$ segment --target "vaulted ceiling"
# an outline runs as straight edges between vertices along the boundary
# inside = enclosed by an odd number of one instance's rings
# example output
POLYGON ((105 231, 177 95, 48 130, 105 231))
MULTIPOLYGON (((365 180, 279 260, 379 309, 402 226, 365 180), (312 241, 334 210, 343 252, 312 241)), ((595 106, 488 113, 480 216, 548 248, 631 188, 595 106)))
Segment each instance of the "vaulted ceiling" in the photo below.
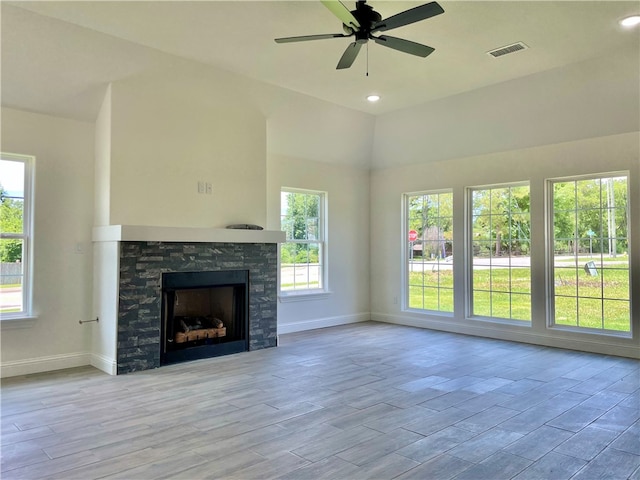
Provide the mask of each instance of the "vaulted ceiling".
MULTIPOLYGON (((436 52, 424 59, 368 42, 350 69, 336 70, 336 64, 351 39, 341 38, 278 45, 273 40, 279 37, 342 32, 341 22, 319 1, 266 1, 82 1, 2 2, 2 104, 7 106, 85 120, 94 120, 106 84, 167 63, 176 55, 353 109, 376 115, 416 105, 636 47, 640 44, 640 28, 625 30, 617 23, 623 16, 640 13, 639 2, 593 1, 441 1, 445 14, 390 31, 391 35, 434 47, 436 52), (530 48, 495 59, 487 51, 521 41, 530 48), (364 99, 370 92, 382 95, 382 100, 372 105, 364 99)), ((426 2, 386 1, 372 0, 368 3, 385 18, 426 2)), ((343 3, 353 9, 354 1, 343 3)))

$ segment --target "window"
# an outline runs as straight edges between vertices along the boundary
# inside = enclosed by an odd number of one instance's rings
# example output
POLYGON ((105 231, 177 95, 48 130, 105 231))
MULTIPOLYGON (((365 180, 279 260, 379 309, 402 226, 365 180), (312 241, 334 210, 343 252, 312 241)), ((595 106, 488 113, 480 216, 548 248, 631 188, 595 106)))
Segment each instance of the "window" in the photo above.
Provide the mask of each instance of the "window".
POLYGON ((453 196, 451 191, 405 194, 405 207, 407 214, 407 228, 405 235, 408 246, 406 256, 408 293, 407 308, 445 312, 454 312, 453 290, 453 196))
POLYGON ((472 298, 471 312, 472 316, 495 318, 531 322, 530 267, 530 197, 528 184, 471 189, 471 251, 472 259, 471 286, 472 298))
POLYGON ((281 245, 281 271, 280 288, 281 292, 294 291, 303 291, 307 292, 322 291, 326 290, 325 257, 325 245, 326 241, 325 224, 325 202, 326 194, 321 192, 287 189, 283 189, 281 193, 281 229, 286 232, 286 242, 281 245))
POLYGON ((31 209, 32 205, 33 161, 32 157, 2 154, 0 158, 0 260, 1 264, 0 279, 0 311, 3 319, 7 319, 31 316, 31 279, 30 275, 32 234, 32 220, 31 209))
POLYGON ((565 179, 550 182, 553 225, 549 225, 554 250, 552 270, 552 325, 613 332, 631 332, 630 284, 628 227, 629 223, 627 177, 622 174, 595 178, 565 179))

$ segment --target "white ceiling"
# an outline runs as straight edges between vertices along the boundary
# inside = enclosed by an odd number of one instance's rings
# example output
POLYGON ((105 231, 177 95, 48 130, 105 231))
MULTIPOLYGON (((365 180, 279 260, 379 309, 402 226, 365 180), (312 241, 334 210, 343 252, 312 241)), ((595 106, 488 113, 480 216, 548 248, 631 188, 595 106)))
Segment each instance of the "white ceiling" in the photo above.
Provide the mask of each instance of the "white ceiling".
MULTIPOLYGON (((582 1, 441 1, 445 14, 391 31, 387 34, 432 46, 436 51, 424 60, 370 42, 367 69, 367 51, 364 47, 351 69, 338 71, 334 68, 351 39, 343 38, 277 45, 272 39, 279 37, 341 32, 341 23, 318 1, 265 1, 82 1, 2 2, 2 105, 86 120, 95 119, 106 83, 170 63, 173 54, 367 113, 379 114, 438 99, 612 53, 640 43, 640 28, 624 30, 617 21, 630 14, 640 14, 640 2, 582 1), (485 52, 520 40, 531 48, 495 60, 485 52), (383 97, 376 105, 367 103, 364 96, 375 91, 383 97)), ((369 0, 369 4, 385 18, 425 2, 369 0)))

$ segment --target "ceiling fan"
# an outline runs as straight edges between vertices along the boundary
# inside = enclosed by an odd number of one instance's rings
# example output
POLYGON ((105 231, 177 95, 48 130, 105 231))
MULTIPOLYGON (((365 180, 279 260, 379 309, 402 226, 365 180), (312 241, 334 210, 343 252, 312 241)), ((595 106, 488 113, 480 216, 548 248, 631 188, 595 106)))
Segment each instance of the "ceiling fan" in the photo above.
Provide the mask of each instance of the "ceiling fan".
POLYGON ((275 43, 285 43, 355 36, 355 41, 348 46, 337 64, 337 69, 345 69, 350 67, 355 60, 363 44, 367 43, 370 39, 381 45, 406 53, 422 57, 426 57, 435 50, 431 47, 404 39, 385 35, 373 36, 374 33, 386 31, 420 21, 444 13, 443 8, 435 1, 415 7, 392 16, 383 20, 380 14, 374 11, 372 7, 366 4, 366 0, 357 0, 355 10, 350 11, 342 2, 335 0, 321 0, 322 4, 330 10, 343 24, 344 33, 322 34, 279 38, 275 39, 275 43))

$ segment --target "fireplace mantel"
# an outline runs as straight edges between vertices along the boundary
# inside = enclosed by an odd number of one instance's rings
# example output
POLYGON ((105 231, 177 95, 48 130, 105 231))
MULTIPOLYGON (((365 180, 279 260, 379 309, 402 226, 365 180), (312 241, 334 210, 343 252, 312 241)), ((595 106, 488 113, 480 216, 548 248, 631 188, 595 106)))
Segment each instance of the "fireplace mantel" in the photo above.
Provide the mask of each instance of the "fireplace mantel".
POLYGON ((285 239, 285 232, 269 230, 256 230, 212 228, 167 227, 159 226, 125 225, 111 225, 93 227, 93 242, 131 241, 172 242, 211 242, 234 243, 283 243, 285 239))

